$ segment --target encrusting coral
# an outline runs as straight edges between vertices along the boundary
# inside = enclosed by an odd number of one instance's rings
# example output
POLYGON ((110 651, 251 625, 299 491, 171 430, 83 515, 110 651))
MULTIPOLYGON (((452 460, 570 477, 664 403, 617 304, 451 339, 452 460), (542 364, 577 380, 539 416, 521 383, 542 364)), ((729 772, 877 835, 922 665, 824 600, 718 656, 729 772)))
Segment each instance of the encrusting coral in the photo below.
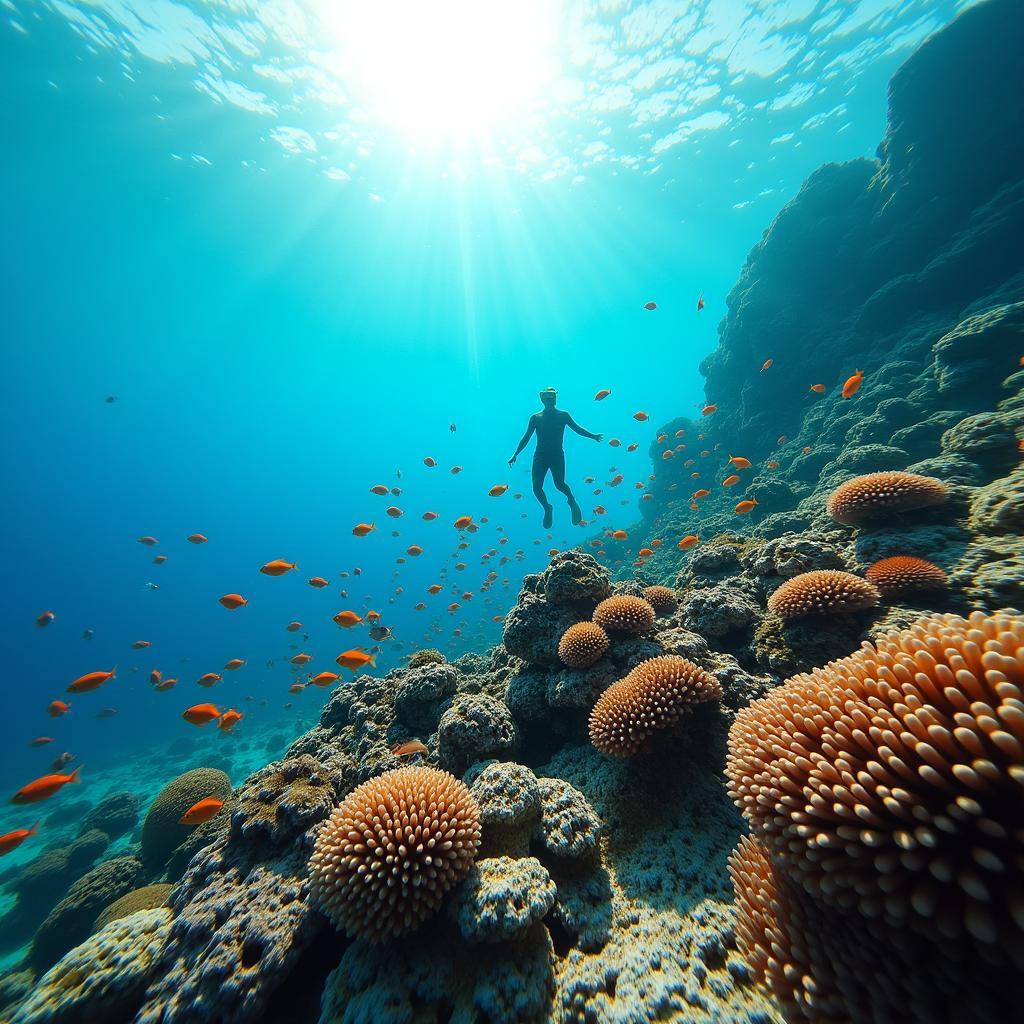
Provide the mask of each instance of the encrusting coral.
POLYGON ((165 906, 173 885, 166 883, 156 883, 132 891, 117 899, 103 910, 97 918, 93 926, 93 933, 98 932, 111 922, 142 910, 158 909, 165 906))
POLYGON ((877 587, 882 596, 891 597, 917 591, 944 588, 948 583, 948 576, 942 568, 927 560, 912 556, 900 555, 882 559, 872 564, 865 572, 865 578, 877 587))
POLYGON ((566 666, 579 669, 589 667, 599 660, 609 648, 609 638, 604 629, 595 622, 581 622, 575 624, 565 631, 559 643, 558 650, 559 657, 566 666))
POLYGON ((660 585, 653 585, 644 588, 642 596, 654 609, 657 616, 670 614, 678 608, 678 599, 675 591, 668 587, 660 585))
POLYGON ((673 725, 696 704, 721 697, 721 687, 714 677, 685 658, 670 655, 652 658, 641 663, 624 678, 611 686, 601 695, 590 714, 589 730, 592 743, 601 752, 617 757, 627 757, 639 751, 651 736, 673 725))
MULTIPOLYGON (((1018 909, 1024 905, 1024 876, 1020 869, 1020 845, 1024 832, 1024 618, 975 612, 967 619, 948 614, 924 619, 906 631, 888 634, 850 656, 795 678, 739 712, 730 730, 727 769, 730 791, 775 873, 825 910, 850 917, 863 932, 869 921, 896 950, 921 943, 933 977, 985 989, 971 972, 1024 971, 1024 933, 1018 909)), ((740 887, 748 935, 771 934, 763 919, 769 898, 751 896, 752 853, 748 849, 733 872, 749 876, 740 887)), ((807 990, 835 985, 826 965, 806 983, 807 990)), ((770 977, 762 947, 753 964, 770 977)), ((813 946, 815 934, 799 935, 791 940, 813 946)))
POLYGON ((656 613, 651 604, 642 598, 628 595, 619 595, 607 598, 599 603, 593 612, 593 621, 607 631, 627 635, 639 635, 650 629, 656 619, 656 613))
POLYGON ((445 894, 469 872, 480 842, 479 808, 465 785, 447 772, 420 766, 393 770, 360 785, 336 808, 319 833, 310 862, 312 896, 336 926, 350 934, 375 941, 406 934, 438 910, 445 894))
POLYGON ((768 608, 787 621, 813 615, 826 615, 858 611, 874 606, 879 599, 879 591, 873 584, 853 574, 837 570, 814 570, 785 581, 768 599, 768 608))
POLYGON ((827 500, 827 511, 836 521, 848 525, 856 525, 866 520, 881 518, 891 514, 921 509, 940 504, 948 500, 948 488, 939 479, 901 471, 884 471, 855 477, 845 482, 835 489, 827 500))

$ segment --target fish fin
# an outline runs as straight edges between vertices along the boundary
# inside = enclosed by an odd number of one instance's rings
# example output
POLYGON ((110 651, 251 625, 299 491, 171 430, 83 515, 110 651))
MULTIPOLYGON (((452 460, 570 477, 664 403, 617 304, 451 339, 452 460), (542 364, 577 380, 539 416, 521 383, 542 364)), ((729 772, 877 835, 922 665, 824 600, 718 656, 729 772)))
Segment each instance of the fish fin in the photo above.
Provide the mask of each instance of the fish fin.
POLYGON ((112 669, 110 675, 110 679, 116 678, 117 666, 118 668, 117 664, 115 664, 112 669))
POLYGON ((68 781, 75 784, 81 784, 80 774, 84 766, 79 766, 74 769, 71 774, 68 781))
POLYGON ((42 823, 42 818, 32 825, 29 831, 29 835, 34 835, 38 833, 38 829, 40 824, 42 823))
POLYGON ((376 663, 377 655, 373 654, 369 659, 368 663, 374 668, 376 668, 376 663))

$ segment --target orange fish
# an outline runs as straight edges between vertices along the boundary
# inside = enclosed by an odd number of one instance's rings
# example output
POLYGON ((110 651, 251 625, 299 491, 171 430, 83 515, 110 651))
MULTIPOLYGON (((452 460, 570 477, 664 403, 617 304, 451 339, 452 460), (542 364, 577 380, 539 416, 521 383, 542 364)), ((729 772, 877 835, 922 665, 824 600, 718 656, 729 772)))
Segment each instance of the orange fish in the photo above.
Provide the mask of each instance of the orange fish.
POLYGON ((303 665, 311 661, 313 656, 304 652, 300 652, 292 657, 290 660, 291 663, 297 665, 303 665))
POLYGON ((352 533, 355 536, 360 537, 364 537, 376 529, 375 525, 371 523, 372 524, 359 523, 353 528, 352 533))
POLYGON ((55 618, 55 613, 52 611, 43 611, 36 619, 36 623, 38 627, 42 628, 50 624, 55 618))
POLYGON ((657 306, 656 302, 652 301, 648 301, 643 305, 643 309, 650 311, 656 310, 657 306))
POLYGON ((610 535, 617 540, 624 540, 628 539, 628 533, 625 531, 620 529, 612 531, 610 535))
POLYGON ((823 394, 826 390, 826 385, 819 383, 817 383, 810 386, 810 391, 819 394, 823 394))
POLYGON ((231 593, 222 596, 218 599, 221 604, 229 610, 236 610, 240 607, 248 604, 248 601, 239 594, 231 593))
POLYGON ((761 372, 767 371, 773 364, 773 359, 769 358, 763 364, 761 368, 761 372))
POLYGON ((461 604, 454 602, 448 606, 447 610, 449 614, 453 614, 461 608, 461 604))
POLYGON ((697 307, 697 311, 700 312, 705 306, 705 302, 702 294, 698 297, 697 307))
POLYGON ((730 455, 729 462, 739 469, 743 469, 750 468, 752 464, 749 460, 743 457, 734 456, 730 455))
POLYGON ((437 594, 443 589, 441 585, 437 584, 431 584, 427 589, 429 594, 437 594))
POLYGON ((410 545, 407 549, 407 554, 412 557, 418 557, 423 553, 424 549, 421 546, 413 544, 415 545, 410 545))
POLYGON ((224 732, 230 732, 236 724, 244 718, 244 714, 232 708, 224 712, 218 725, 219 729, 224 732))
POLYGON ((339 627, 346 628, 350 628, 362 622, 363 618, 353 611, 349 610, 344 610, 333 616, 333 620, 339 627))
POLYGON ((611 395, 612 391, 609 389, 601 389, 595 394, 594 399, 596 401, 601 401, 611 395))
POLYGON ((173 688, 177 682, 177 678, 168 678, 154 684, 154 690, 158 692, 164 692, 173 688))
POLYGON ((706 488, 702 488, 694 492, 692 496, 694 499, 698 499, 703 498, 709 495, 710 491, 706 488))
POLYGON ((162 675, 161 671, 157 669, 152 669, 150 676, 150 683, 153 685, 160 683, 162 679, 162 675))
POLYGON ((863 371, 858 369, 853 376, 849 377, 845 382, 842 389, 842 398, 848 399, 857 393, 860 388, 863 378, 863 371))
POLYGON ((151 646, 151 642, 146 640, 138 640, 132 643, 132 648, 138 650, 147 648, 151 646))
POLYGON ((154 546, 159 543, 156 537, 147 535, 138 538, 138 543, 142 544, 146 546, 154 546))
POLYGON ((183 719, 193 725, 201 726, 206 724, 221 717, 221 712, 217 709, 215 705, 208 703, 201 703, 188 708, 182 715, 183 719))
POLYGON ((772 460, 766 461, 766 468, 774 470, 779 468, 779 462, 772 460))
POLYGON ((79 784, 81 766, 68 775, 56 773, 43 776, 24 786, 11 798, 11 803, 16 804, 34 803, 48 799, 58 792, 63 786, 69 783, 79 784))
POLYGON ((472 524, 472 516, 461 516, 454 521, 454 527, 459 530, 466 529, 472 524))
POLYGON ((387 486, 382 484, 378 484, 371 487, 370 489, 371 493, 382 496, 388 494, 389 490, 387 486))
POLYGON ((734 485, 739 482, 740 478, 737 474, 732 474, 724 479, 722 482, 723 486, 730 487, 734 485))
POLYGON ((54 742, 53 737, 41 736, 30 741, 29 745, 32 747, 40 747, 48 744, 54 742))
POLYGON ((422 742, 417 739, 408 741, 392 746, 391 751, 395 756, 402 757, 409 756, 415 754, 428 754, 428 749, 422 742))
POLYGON ((207 797, 197 802, 188 809, 179 820, 179 824, 195 826, 210 820, 223 809, 224 805, 223 801, 213 797, 207 797))
POLYGON ((633 414, 633 418, 639 422, 643 422, 649 419, 649 415, 643 411, 638 411, 633 414))
POLYGON ((661 456, 664 461, 673 457, 674 457, 674 451, 670 449, 666 449, 668 450, 663 451, 661 456))
POLYGON ((650 557, 654 552, 652 548, 648 547, 644 547, 638 550, 638 556, 645 558, 650 557))
POLYGON ((288 572, 297 568, 297 563, 288 563, 283 560, 277 559, 264 564, 259 571, 266 575, 276 577, 281 576, 288 572))
POLYGON ((611 438, 608 443, 612 447, 617 447, 621 446, 621 441, 616 438, 611 438))
POLYGON ((668 440, 668 435, 663 433, 663 434, 658 435, 657 439, 657 443, 659 444, 663 443, 668 440))
POLYGON ((15 830, 0 836, 0 856, 4 856, 12 852, 16 849, 29 837, 37 834, 38 828, 38 822, 29 829, 21 829, 15 830))
POLYGON ((153 559, 153 564, 162 564, 167 561, 167 556, 162 554, 157 554, 153 559))
POLYGON ((224 665, 224 669, 234 671, 245 665, 245 660, 241 659, 235 658, 230 660, 224 665))
POLYGON ((194 533, 185 538, 191 543, 196 545, 205 543, 209 540, 206 536, 200 533, 194 533))
POLYGON ((68 693, 79 693, 91 691, 97 689, 108 681, 116 677, 116 666, 108 672, 102 671, 90 672, 74 680, 67 688, 68 693))
POLYGON ((637 443, 631 443, 627 448, 627 452, 632 452, 636 451, 639 447, 637 443))
POLYGON ((438 513, 431 511, 427 511, 422 514, 422 519, 426 521, 432 521, 438 518, 438 513))
POLYGON ((305 688, 305 684, 299 683, 294 683, 289 686, 288 691, 289 693, 294 694, 301 693, 305 688))
POLYGON ((677 547, 681 550, 688 550, 696 546, 699 542, 699 537, 696 535, 687 535, 678 542, 677 547))
POLYGON ((309 681, 311 685, 319 687, 327 687, 332 685, 338 681, 340 677, 336 674, 328 671, 324 671, 315 676, 309 681))
POLYGON ((463 467, 458 465, 451 467, 450 471, 452 475, 457 475, 462 471, 463 467))
POLYGON ((756 499, 747 499, 739 502, 735 507, 735 514, 742 515, 749 513, 758 504, 756 499))
POLYGON ((353 671, 368 664, 373 667, 376 667, 376 655, 371 655, 360 649, 350 649, 338 655, 335 660, 340 665, 353 671))
POLYGON ((308 584, 314 588, 321 589, 329 585, 326 579, 317 576, 309 579, 308 584))
POLYGON ((222 679, 221 674, 210 672, 203 675, 197 679, 197 684, 205 688, 211 687, 222 679))
POLYGON ((488 490, 488 495, 494 497, 501 496, 509 490, 508 485, 496 485, 488 490))
POLYGON ((434 458, 428 456, 423 459, 423 464, 429 468, 434 468, 437 464, 434 458))
POLYGON ((373 622, 378 621, 381 617, 380 613, 372 609, 367 611, 365 618, 369 621, 373 622))
POLYGON ((801 455, 806 455, 810 453, 812 449, 811 448, 810 446, 805 446, 801 451, 801 455))
POLYGON ((707 416, 712 414, 717 411, 717 405, 709 404, 704 406, 701 412, 702 416, 707 416))
POLYGON ((400 518, 404 514, 402 510, 395 506, 389 506, 386 510, 387 515, 392 518, 400 518))
POLYGON ((286 627, 287 631, 292 632, 296 632, 302 628, 302 623, 296 620, 289 623, 286 627))

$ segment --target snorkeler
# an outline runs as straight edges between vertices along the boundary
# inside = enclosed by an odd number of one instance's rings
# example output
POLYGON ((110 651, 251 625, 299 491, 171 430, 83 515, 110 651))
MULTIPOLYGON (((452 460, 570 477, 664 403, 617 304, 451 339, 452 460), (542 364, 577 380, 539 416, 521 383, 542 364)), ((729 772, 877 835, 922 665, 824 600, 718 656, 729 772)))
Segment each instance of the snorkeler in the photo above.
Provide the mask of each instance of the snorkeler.
POLYGON ((582 436, 600 442, 603 435, 591 433, 577 424, 569 413, 555 408, 557 392, 549 387, 538 393, 544 408, 530 417, 527 428, 508 464, 512 466, 535 432, 537 439, 532 468, 532 484, 534 493, 544 510, 543 528, 548 529, 552 524, 553 509, 546 497, 543 486, 546 475, 550 471, 555 487, 567 497, 573 525, 579 525, 582 520, 582 513, 565 479, 565 463, 563 445, 563 434, 566 426, 582 436))

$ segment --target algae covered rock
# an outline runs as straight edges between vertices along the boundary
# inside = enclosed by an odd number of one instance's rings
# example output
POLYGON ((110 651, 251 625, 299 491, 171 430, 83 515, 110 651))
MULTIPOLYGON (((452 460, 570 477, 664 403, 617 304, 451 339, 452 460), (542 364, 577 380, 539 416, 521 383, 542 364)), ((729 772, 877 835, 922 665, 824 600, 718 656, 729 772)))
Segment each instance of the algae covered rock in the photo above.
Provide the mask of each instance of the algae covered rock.
POLYGON ((208 797, 215 797, 226 802, 231 797, 231 781, 225 773, 217 769, 200 767, 184 773, 171 781, 160 791, 147 811, 142 830, 142 854, 147 870, 160 870, 171 855, 189 836, 194 827, 180 824, 180 819, 195 803, 208 797))
POLYGON ((144 990, 169 933, 172 912, 166 909, 148 909, 118 918, 74 948, 40 978, 27 999, 19 1006, 11 1019, 11 1024, 93 1024, 100 1021, 126 1021, 131 1019, 141 1002, 144 990))
POLYGON ((101 831, 113 840, 131 831, 137 823, 142 800, 135 794, 130 792, 120 792, 106 797, 85 816, 81 824, 80 835, 94 829, 101 831))
POLYGON ((93 926, 93 933, 98 932, 111 922, 140 911, 159 909, 165 906, 173 886, 168 883, 157 883, 133 890, 117 899, 103 910, 97 918, 93 926))
POLYGON ((1024 301, 994 306, 965 319, 937 340, 933 349, 935 372, 940 392, 994 398, 1002 375, 997 371, 997 367, 1012 367, 1024 349, 1024 301))
POLYGON ((523 765, 512 762, 490 761, 469 770, 465 779, 479 808, 482 833, 482 849, 485 856, 498 852, 517 856, 525 855, 534 823, 539 819, 541 806, 538 780, 532 771, 523 765))
POLYGON ((551 605, 565 607, 583 606, 591 609, 612 593, 609 571, 590 555, 577 550, 570 550, 554 556, 549 565, 540 575, 540 584, 544 597, 551 605))
POLYGON ((408 667, 414 669, 419 668, 425 665, 436 664, 444 664, 448 661, 441 652, 432 648, 427 648, 414 652, 410 657, 408 663, 408 667))
POLYGON ((715 584, 690 593, 683 602, 683 620, 687 628, 710 639, 717 639, 732 630, 745 628, 758 620, 761 610, 754 600, 732 584, 715 584))
POLYGON ((602 822, 584 795, 567 782, 558 778, 543 778, 538 780, 541 803, 541 819, 535 829, 534 838, 556 857, 580 858, 590 854, 596 849, 602 822))
POLYGON ((517 731, 510 711, 505 703, 484 694, 461 694, 456 697, 451 706, 441 717, 438 728, 438 759, 443 766, 460 775, 473 762, 510 753, 515 747, 517 742, 517 731))
POLYGON ((497 942, 512 939, 524 933, 534 922, 542 919, 551 909, 555 901, 556 889, 546 868, 534 857, 513 858, 502 856, 476 860, 466 879, 461 883, 449 905, 449 912, 456 922, 463 937, 470 942, 497 942))
POLYGON ((395 708, 398 716, 413 729, 423 727, 432 731, 440 712, 439 704, 455 692, 459 679, 459 670, 448 662, 439 663, 428 662, 408 669, 400 675, 395 688, 395 708))

